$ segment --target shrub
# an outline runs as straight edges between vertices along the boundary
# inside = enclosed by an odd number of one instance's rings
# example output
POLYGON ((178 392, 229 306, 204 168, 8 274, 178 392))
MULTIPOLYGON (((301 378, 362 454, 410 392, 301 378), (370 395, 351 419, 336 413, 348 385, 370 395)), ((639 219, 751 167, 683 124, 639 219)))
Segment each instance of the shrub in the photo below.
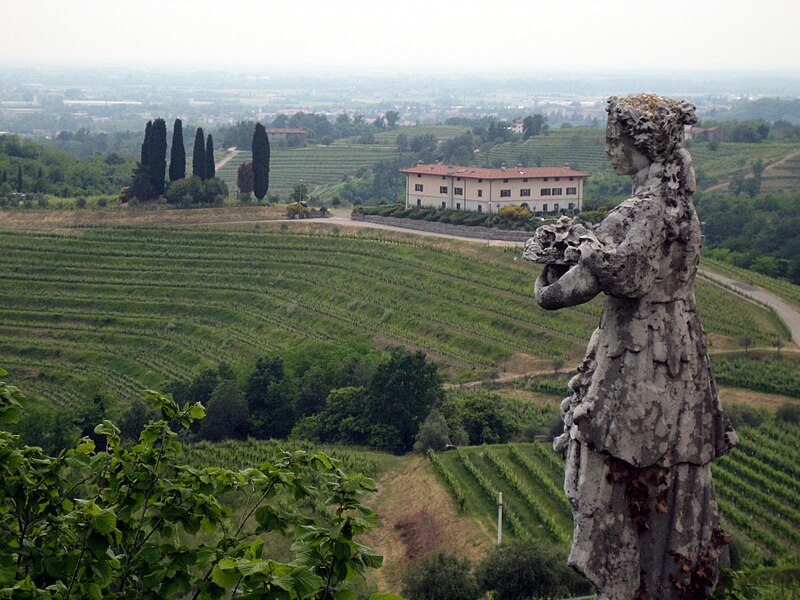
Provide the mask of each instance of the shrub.
POLYGON ((407 571, 404 581, 403 595, 410 600, 477 600, 481 594, 472 571, 470 562, 466 559, 460 559, 453 555, 439 551, 421 560, 407 571))
POLYGON ((779 419, 786 422, 795 424, 800 423, 800 404, 785 403, 779 407, 776 414, 779 419))
POLYGON ((495 546, 476 570, 476 578, 482 592, 492 591, 495 600, 526 600, 533 597, 552 596, 560 597, 590 593, 591 584, 567 566, 566 556, 561 554, 559 550, 532 540, 518 540, 495 546))
POLYGON ((98 207, 103 208, 107 206, 107 199, 103 197, 104 198, 99 198, 97 203, 98 207))
POLYGON ((86 208, 87 202, 87 201, 85 197, 78 197, 76 201, 76 204, 77 208, 82 209, 86 208))
POLYGON ((763 410, 751 406, 740 404, 735 404, 730 406, 726 407, 726 412, 730 419, 734 427, 741 427, 743 426, 756 427, 762 424, 766 416, 763 410))
POLYGON ((423 422, 418 433, 413 447, 416 452, 424 454, 427 450, 442 451, 450 442, 447 423, 442 414, 438 410, 433 409, 423 422))

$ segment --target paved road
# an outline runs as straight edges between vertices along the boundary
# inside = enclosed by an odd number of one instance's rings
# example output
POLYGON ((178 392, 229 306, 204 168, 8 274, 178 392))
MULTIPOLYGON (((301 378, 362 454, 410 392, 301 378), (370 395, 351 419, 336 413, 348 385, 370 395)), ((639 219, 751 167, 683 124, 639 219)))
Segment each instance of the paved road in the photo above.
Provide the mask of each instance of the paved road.
POLYGON ((800 346, 800 313, 781 299, 761 289, 720 274, 706 269, 701 269, 701 274, 715 281, 734 288, 743 295, 756 300, 773 308, 778 315, 786 324, 789 329, 794 343, 800 346))

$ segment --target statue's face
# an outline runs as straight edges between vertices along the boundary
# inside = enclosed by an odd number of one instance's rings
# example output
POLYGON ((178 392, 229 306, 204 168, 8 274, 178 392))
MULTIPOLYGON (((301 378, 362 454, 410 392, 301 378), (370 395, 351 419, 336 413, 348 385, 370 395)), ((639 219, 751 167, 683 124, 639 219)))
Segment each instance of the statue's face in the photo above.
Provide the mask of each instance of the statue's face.
POLYGON ((623 133, 618 124, 613 123, 609 123, 607 127, 606 138, 606 151, 610 158, 612 166, 617 174, 622 175, 633 175, 642 169, 648 167, 650 162, 645 155, 640 152, 635 146, 629 136, 623 133))

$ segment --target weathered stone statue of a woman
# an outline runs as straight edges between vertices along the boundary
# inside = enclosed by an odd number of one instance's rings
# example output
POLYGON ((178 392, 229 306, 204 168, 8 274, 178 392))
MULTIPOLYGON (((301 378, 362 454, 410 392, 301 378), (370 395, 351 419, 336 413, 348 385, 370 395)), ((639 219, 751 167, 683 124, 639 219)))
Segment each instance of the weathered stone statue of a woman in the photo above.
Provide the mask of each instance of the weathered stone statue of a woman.
POLYGON ((563 220, 554 226, 540 228, 526 247, 526 258, 547 264, 535 285, 536 301, 547 310, 582 304, 602 292, 607 296, 599 328, 592 335, 585 358, 570 384, 572 395, 561 403, 566 432, 556 440, 556 449, 566 452, 565 490, 573 508, 574 532, 569 562, 593 582, 601 599, 623 600, 709 598, 717 583, 719 562, 728 540, 720 527, 709 463, 736 444, 736 435, 722 410, 709 363, 704 332, 695 303, 694 286, 702 240, 699 222, 692 203, 695 180, 690 156, 682 146, 684 125, 696 122, 692 104, 646 94, 608 100, 607 150, 616 173, 632 175, 634 193, 593 230, 563 220))

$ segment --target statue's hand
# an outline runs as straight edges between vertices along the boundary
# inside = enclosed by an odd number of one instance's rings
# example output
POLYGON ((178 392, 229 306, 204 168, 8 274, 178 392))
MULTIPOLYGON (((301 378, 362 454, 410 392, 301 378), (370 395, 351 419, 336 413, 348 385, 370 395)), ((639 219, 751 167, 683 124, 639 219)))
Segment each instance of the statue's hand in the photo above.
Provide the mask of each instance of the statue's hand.
POLYGON ((535 283, 535 296, 538 303, 543 309, 552 310, 581 304, 590 300, 599 293, 599 285, 596 278, 582 261, 571 267, 552 265, 547 265, 535 283))

